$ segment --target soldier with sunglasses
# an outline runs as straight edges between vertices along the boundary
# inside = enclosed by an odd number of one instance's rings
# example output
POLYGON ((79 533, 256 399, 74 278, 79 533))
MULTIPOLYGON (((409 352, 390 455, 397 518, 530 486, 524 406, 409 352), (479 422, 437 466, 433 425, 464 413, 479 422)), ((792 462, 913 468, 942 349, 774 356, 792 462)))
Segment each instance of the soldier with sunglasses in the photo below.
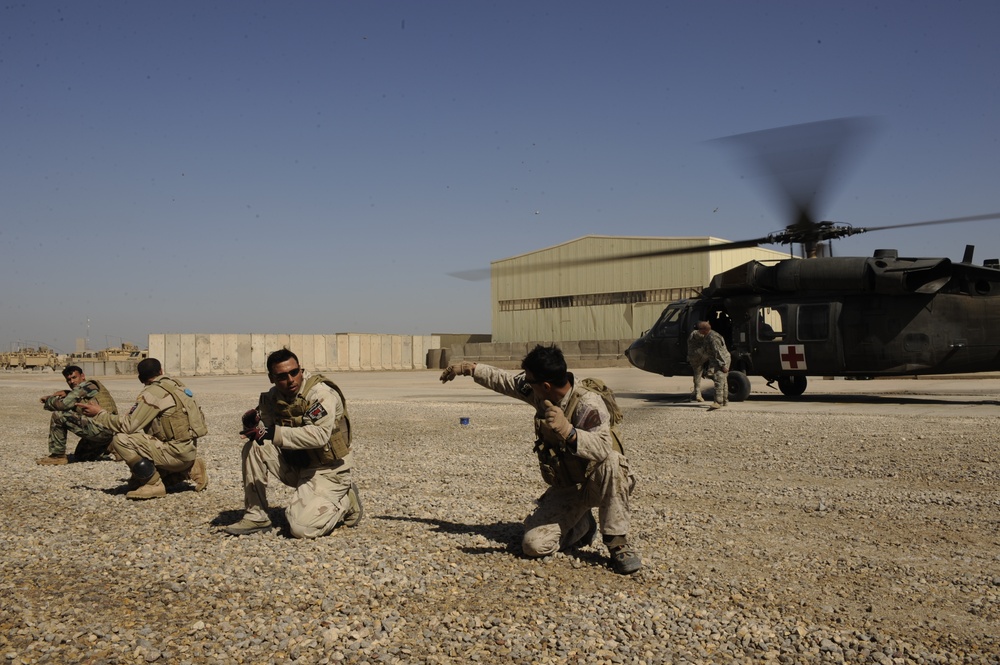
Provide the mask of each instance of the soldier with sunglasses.
POLYGON ((351 436, 350 423, 343 394, 333 382, 320 374, 311 374, 300 367, 297 356, 285 347, 270 354, 267 359, 268 377, 274 387, 262 394, 257 408, 244 413, 242 435, 246 440, 242 450, 245 514, 240 521, 223 529, 231 535, 243 535, 270 530, 273 526, 268 513, 267 487, 270 474, 297 490, 285 511, 292 537, 314 538, 326 535, 339 525, 356 526, 363 516, 363 509, 352 473, 353 461, 350 449, 351 436))

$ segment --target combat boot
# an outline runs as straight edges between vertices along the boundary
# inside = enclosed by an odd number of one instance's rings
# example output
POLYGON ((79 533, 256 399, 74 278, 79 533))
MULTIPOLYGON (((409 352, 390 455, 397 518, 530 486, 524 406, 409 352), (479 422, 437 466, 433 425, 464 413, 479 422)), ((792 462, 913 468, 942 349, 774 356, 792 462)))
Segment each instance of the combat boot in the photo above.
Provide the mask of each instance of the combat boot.
POLYGON ((708 411, 713 411, 724 407, 726 405, 725 404, 718 402, 714 402, 709 406, 708 411))
POLYGON ((36 460, 36 465, 63 465, 68 464, 68 458, 66 454, 56 455, 53 454, 36 460))
POLYGON ((691 393, 690 397, 690 401, 699 402, 703 402, 704 400, 703 396, 701 395, 700 391, 696 391, 691 393))
POLYGON ((344 525, 348 527, 354 527, 358 525, 364 516, 364 510, 360 498, 356 483, 352 482, 351 486, 348 492, 348 498, 350 502, 350 507, 344 518, 344 525))
POLYGON ((166 489, 164 484, 157 473, 156 475, 136 490, 131 491, 125 494, 127 499, 136 500, 143 500, 157 498, 166 496, 166 489))
POLYGON ((605 536, 604 539, 610 555, 612 567, 617 574, 626 575, 632 574, 640 570, 642 565, 640 556, 633 548, 629 546, 625 536, 605 536))
POLYGON ((223 531, 231 535, 238 536, 247 535, 258 532, 271 530, 273 526, 270 520, 266 519, 260 522, 244 517, 238 522, 224 528, 223 531))
POLYGON ((140 457, 138 462, 130 465, 132 472, 130 483, 134 481, 142 484, 138 488, 126 493, 126 498, 132 500, 143 500, 161 497, 166 495, 166 488, 152 460, 140 457))
POLYGON ((207 466, 202 458, 198 457, 194 461, 187 473, 187 479, 191 480, 195 486, 195 491, 199 492, 203 490, 207 487, 209 480, 207 472, 207 466))

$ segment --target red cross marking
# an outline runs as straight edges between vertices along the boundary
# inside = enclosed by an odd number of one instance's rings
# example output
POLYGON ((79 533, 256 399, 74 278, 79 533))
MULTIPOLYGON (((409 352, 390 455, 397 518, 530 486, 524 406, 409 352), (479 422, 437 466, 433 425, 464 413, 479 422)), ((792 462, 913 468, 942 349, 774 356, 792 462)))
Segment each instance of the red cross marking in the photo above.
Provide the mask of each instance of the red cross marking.
POLYGON ((788 369, 792 370, 801 369, 806 369, 805 356, 804 351, 800 351, 796 345, 781 345, 779 348, 779 355, 782 365, 782 369, 788 369))

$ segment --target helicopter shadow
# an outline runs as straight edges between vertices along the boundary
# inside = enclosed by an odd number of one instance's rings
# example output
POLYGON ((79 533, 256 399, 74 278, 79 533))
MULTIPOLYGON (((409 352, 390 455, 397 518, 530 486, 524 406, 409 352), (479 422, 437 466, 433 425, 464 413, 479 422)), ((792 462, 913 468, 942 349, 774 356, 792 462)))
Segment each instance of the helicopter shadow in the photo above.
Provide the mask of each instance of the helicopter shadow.
POLYGON ((690 399, 690 393, 675 394, 638 393, 620 392, 616 391, 616 397, 620 399, 632 399, 641 402, 651 403, 672 404, 683 407, 700 408, 704 408, 704 404, 711 402, 714 393, 710 390, 705 392, 705 402, 695 402, 690 399))
MULTIPOLYGON (((793 398, 777 394, 755 394, 748 398, 750 402, 777 404, 854 404, 877 405, 921 405, 996 406, 1000 405, 1000 400, 973 398, 966 396, 955 399, 907 394, 886 395, 866 394, 847 394, 821 393, 807 394, 793 398)), ((687 394, 618 393, 619 397, 627 398, 651 404, 669 404, 703 409, 702 403, 691 402, 687 394)), ((711 391, 707 391, 705 398, 708 402, 711 398, 711 391)))
POLYGON ((791 398, 778 394, 770 395, 766 394, 760 395, 756 394, 751 397, 752 401, 765 403, 790 403, 841 404, 894 405, 934 405, 987 406, 1000 405, 1000 400, 973 398, 966 396, 957 397, 953 399, 909 394, 880 395, 868 394, 809 394, 791 398))

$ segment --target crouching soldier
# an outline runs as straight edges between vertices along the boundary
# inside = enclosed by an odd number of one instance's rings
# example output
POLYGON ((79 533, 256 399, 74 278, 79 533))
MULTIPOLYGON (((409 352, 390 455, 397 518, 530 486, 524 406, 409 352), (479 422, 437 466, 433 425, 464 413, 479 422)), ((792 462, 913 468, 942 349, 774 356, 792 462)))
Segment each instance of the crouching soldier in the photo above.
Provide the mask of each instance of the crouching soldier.
POLYGON ((268 514, 267 488, 269 473, 296 490, 285 512, 292 536, 298 538, 315 538, 329 534, 339 525, 356 526, 364 514, 352 473, 353 461, 350 451, 350 424, 342 394, 334 383, 319 374, 312 375, 301 368, 296 355, 287 348, 270 353, 266 363, 272 388, 261 395, 258 407, 244 413, 241 435, 246 439, 242 452, 245 512, 243 519, 223 529, 231 535, 244 535, 272 529, 272 523, 268 514))
POLYGON ((197 456, 197 439, 207 434, 204 416, 189 390, 181 383, 163 374, 160 362, 154 358, 146 358, 137 365, 139 381, 146 385, 127 415, 114 415, 95 404, 82 405, 81 410, 98 424, 115 432, 111 445, 112 451, 130 467, 128 499, 149 499, 166 496, 166 485, 161 474, 167 477, 167 483, 188 479, 194 483, 196 491, 204 490, 208 483, 207 469, 204 460, 197 456))

